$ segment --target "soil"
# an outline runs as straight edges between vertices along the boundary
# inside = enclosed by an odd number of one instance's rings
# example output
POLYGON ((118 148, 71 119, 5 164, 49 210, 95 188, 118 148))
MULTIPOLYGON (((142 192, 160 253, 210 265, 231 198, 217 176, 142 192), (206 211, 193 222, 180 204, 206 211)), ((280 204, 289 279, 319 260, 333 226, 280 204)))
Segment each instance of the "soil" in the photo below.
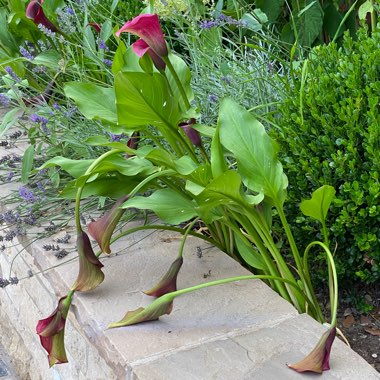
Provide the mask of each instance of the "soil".
MULTIPOLYGON (((365 359, 365 360, 380 373, 380 287, 378 286, 367 287, 348 292, 342 292, 340 299, 340 303, 338 311, 338 326, 348 341, 352 349, 365 359), (351 294, 355 294, 354 298, 351 294), (356 304, 356 307, 352 306, 356 304)), ((328 305, 325 310, 328 311, 328 305)))

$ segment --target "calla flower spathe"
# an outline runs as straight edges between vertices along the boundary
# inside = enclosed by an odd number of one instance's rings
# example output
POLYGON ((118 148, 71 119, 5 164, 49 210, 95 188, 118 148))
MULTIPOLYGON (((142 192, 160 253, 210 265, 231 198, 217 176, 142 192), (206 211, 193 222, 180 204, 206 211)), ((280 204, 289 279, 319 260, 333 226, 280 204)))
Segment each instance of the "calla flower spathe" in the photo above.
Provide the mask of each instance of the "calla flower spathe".
POLYGON ((167 272, 158 283, 158 284, 148 291, 144 292, 147 295, 155 297, 159 297, 163 295, 177 290, 177 277, 181 267, 183 263, 183 258, 179 256, 172 264, 167 272))
POLYGON ((97 287, 104 279, 104 275, 101 269, 103 265, 96 256, 92 248, 88 235, 84 231, 79 231, 77 239, 77 247, 79 255, 79 264, 80 264, 78 277, 73 287, 76 291, 80 291, 84 292, 89 291, 97 287))
POLYGON ((326 370, 330 369, 329 361, 331 349, 334 340, 336 335, 336 328, 332 327, 323 334, 316 346, 305 358, 297 363, 293 364, 289 364, 288 367, 293 369, 298 372, 310 372, 321 373, 326 370))
POLYGON ((36 329, 37 333, 40 337, 41 344, 48 354, 49 365, 52 366, 56 364, 64 363, 68 363, 64 345, 64 330, 67 316, 71 302, 71 297, 66 296, 60 299, 57 307, 51 315, 45 319, 39 320, 36 329))
POLYGON ((112 328, 132 325, 150 321, 158 320, 160 316, 171 313, 173 306, 172 298, 167 298, 164 296, 157 299, 151 304, 145 308, 141 307, 135 310, 127 312, 123 319, 118 322, 113 323, 108 326, 108 328, 112 328))
POLYGON ((179 127, 183 130, 186 135, 190 140, 194 146, 200 147, 202 142, 201 143, 201 138, 198 131, 193 128, 193 124, 194 126, 196 124, 196 120, 192 118, 184 122, 179 123, 179 127))
POLYGON ((148 53, 151 58, 153 62, 155 67, 160 71, 164 71, 166 67, 165 63, 150 47, 143 39, 139 39, 139 40, 132 44, 132 48, 136 55, 141 58, 143 56, 147 53, 148 53))
POLYGON ((94 222, 91 222, 88 226, 88 230, 90 234, 97 242, 100 248, 103 252, 108 254, 111 253, 110 245, 110 241, 115 228, 121 217, 126 210, 119 207, 128 199, 128 196, 124 196, 119 198, 110 211, 106 213, 100 218, 94 222))
POLYGON ((91 22, 86 25, 89 26, 90 26, 95 29, 96 32, 99 33, 101 32, 101 25, 95 22, 91 22))
POLYGON ((165 57, 168 55, 168 51, 162 30, 161 29, 158 17, 156 14, 143 14, 138 16, 124 24, 115 34, 118 38, 122 32, 128 32, 136 35, 145 41, 148 46, 160 57, 165 57))
POLYGON ((41 24, 52 31, 52 32, 56 32, 57 31, 57 27, 49 20, 47 18, 44 13, 42 6, 44 0, 32 0, 28 5, 26 11, 26 17, 33 20, 33 22, 37 25, 41 24))

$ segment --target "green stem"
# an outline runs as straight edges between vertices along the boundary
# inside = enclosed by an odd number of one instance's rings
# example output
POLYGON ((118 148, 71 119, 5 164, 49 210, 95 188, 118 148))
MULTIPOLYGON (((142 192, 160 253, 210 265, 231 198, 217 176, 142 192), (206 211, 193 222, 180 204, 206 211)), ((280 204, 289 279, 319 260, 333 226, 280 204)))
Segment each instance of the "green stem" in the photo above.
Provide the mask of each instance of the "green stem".
POLYGON ((179 252, 177 258, 181 258, 183 256, 183 252, 186 240, 189 234, 196 222, 198 222, 200 218, 199 217, 193 220, 188 226, 183 236, 179 250, 179 252))
POLYGON ((158 171, 147 177, 142 181, 131 191, 129 195, 131 199, 143 186, 144 186, 152 180, 158 177, 163 176, 175 174, 175 170, 174 172, 172 169, 168 169, 166 170, 158 171))
POLYGON ((331 326, 335 328, 336 324, 338 303, 338 281, 337 276, 336 269, 333 256, 331 252, 327 246, 323 243, 318 241, 314 241, 307 246, 304 255, 304 261, 305 271, 310 277, 309 273, 307 260, 308 258, 308 254, 310 250, 314 245, 318 245, 322 247, 326 253, 327 257, 328 264, 331 268, 332 278, 329 272, 329 288, 333 288, 333 291, 330 292, 331 317, 331 326))
MULTIPOLYGON (((82 231, 80 217, 80 203, 82 194, 85 184, 84 185, 78 188, 77 190, 75 204, 75 220, 78 233, 82 231)), ((116 154, 121 153, 124 151, 116 149, 113 149, 103 154, 95 160, 93 162, 88 168, 84 174, 84 176, 90 175, 93 169, 102 161, 106 158, 110 156, 116 154)))
MULTIPOLYGON (((131 228, 121 233, 116 236, 111 240, 111 244, 123 237, 138 231, 143 230, 149 230, 153 229, 173 231, 177 232, 183 235, 185 233, 184 229, 178 227, 161 225, 144 225, 146 226, 142 226, 131 228)), ((189 235, 199 238, 215 246, 221 250, 223 250, 223 247, 216 241, 204 235, 197 233, 193 231, 189 231, 189 235)), ((100 256, 101 252, 96 256, 100 256)))
POLYGON ((171 73, 174 80, 175 81, 184 103, 187 110, 191 108, 191 106, 183 86, 179 78, 177 73, 174 68, 168 56, 166 57, 162 57, 170 72, 171 73))

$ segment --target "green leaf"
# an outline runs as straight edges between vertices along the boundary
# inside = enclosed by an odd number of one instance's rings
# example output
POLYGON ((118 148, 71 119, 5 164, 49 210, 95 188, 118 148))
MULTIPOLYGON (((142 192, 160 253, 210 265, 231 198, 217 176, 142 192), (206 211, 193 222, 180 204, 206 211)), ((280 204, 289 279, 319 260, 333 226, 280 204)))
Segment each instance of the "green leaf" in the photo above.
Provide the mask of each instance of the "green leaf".
POLYGON ((257 8, 259 8, 267 15, 268 19, 271 23, 275 22, 279 16, 285 3, 285 0, 256 0, 255 4, 257 8))
POLYGON ((61 57, 57 51, 53 50, 46 50, 48 51, 44 51, 38 55, 33 59, 32 63, 36 65, 42 65, 54 70, 58 70, 59 66, 59 62, 61 58, 61 57))
MULTIPOLYGON (((171 53, 170 52, 169 58, 181 82, 190 103, 194 98, 194 96, 191 85, 191 72, 187 64, 179 57, 171 53)), ((185 110, 187 108, 183 102, 183 100, 177 85, 170 71, 167 68, 166 74, 175 99, 177 99, 180 101, 181 109, 185 110)))
MULTIPOLYGON (((2 121, 0 127, 0 137, 1 137, 6 133, 9 128, 13 126, 17 119, 21 116, 20 113, 20 109, 18 108, 14 108, 9 111, 3 116, 2 117, 2 121)), ((22 110, 21 113, 22 115, 22 110)))
POLYGON ((83 175, 90 165, 93 163, 94 159, 81 160, 77 160, 69 159, 61 156, 57 156, 45 162, 39 169, 39 170, 46 168, 56 166, 60 166, 64 170, 69 173, 72 177, 77 178, 83 175))
POLYGON ((111 7, 111 13, 113 13, 117 7, 119 2, 119 0, 113 0, 111 7))
POLYGON ((298 38, 298 42, 303 46, 311 46, 320 33, 323 25, 323 18, 324 14, 319 2, 308 0, 306 0, 304 9, 294 9, 293 12, 295 19, 295 23, 297 30, 298 38))
POLYGON ((91 83, 69 82, 64 85, 64 91, 66 96, 74 100, 80 111, 87 119, 100 119, 117 125, 117 118, 115 102, 115 96, 113 88, 107 88, 91 83))
POLYGON ((371 0, 367 0, 359 7, 358 14, 360 20, 364 20, 366 17, 367 13, 371 13, 374 12, 373 2, 371 0))
POLYGON ((179 111, 178 102, 171 94, 167 80, 160 73, 154 73, 151 75, 145 73, 127 72, 118 72, 115 77, 115 83, 116 103, 119 123, 129 126, 133 126, 153 124, 158 127, 161 126, 168 128, 178 125, 181 116, 179 111))
POLYGON ((334 198, 336 192, 333 187, 328 185, 324 185, 318 189, 313 192, 310 200, 305 200, 301 202, 300 207, 301 210, 304 215, 309 216, 316 219, 322 223, 326 220, 328 210, 331 203, 334 198))
POLYGON ((109 39, 112 34, 112 29, 113 29, 111 20, 106 20, 102 25, 99 37, 100 41, 104 41, 105 42, 109 39))
POLYGON ((211 168, 213 177, 216 178, 226 171, 227 171, 228 167, 225 159, 223 153, 223 148, 220 142, 220 138, 219 134, 220 126, 218 122, 217 124, 214 135, 212 139, 211 146, 211 168))
POLYGON ((235 232, 235 241, 237 249, 240 255, 247 264, 256 269, 263 270, 267 268, 264 260, 259 252, 245 239, 244 240, 235 232))
MULTIPOLYGON (((101 196, 105 196, 116 199, 130 192, 139 184, 142 179, 137 176, 135 177, 108 177, 100 177, 93 181, 86 184, 83 191, 82 196, 83 198, 87 198, 94 195, 101 196)), ((66 199, 75 199, 77 191, 76 182, 75 180, 68 183, 60 194, 60 196, 66 199)))
POLYGON ((282 165, 277 158, 277 147, 274 142, 268 135, 265 130, 264 126, 247 111, 230 98, 225 98, 221 103, 219 116, 220 128, 220 139, 223 146, 228 150, 233 153, 236 159, 239 172, 245 185, 254 192, 263 194, 268 198, 276 205, 282 205, 286 196, 287 179, 283 171, 282 165))
POLYGON ((25 150, 22 161, 21 178, 21 182, 23 183, 27 183, 30 174, 33 166, 34 154, 35 154, 34 147, 35 146, 31 145, 25 150))
MULTIPOLYGON (((228 170, 209 183, 201 193, 195 198, 198 205, 197 209, 201 215, 202 218, 207 222, 213 222, 215 213, 214 212, 217 207, 221 206, 229 208, 233 210, 239 210, 239 212, 244 212, 244 206, 249 207, 241 191, 242 181, 240 175, 235 171, 228 170)), ((255 198, 257 199, 250 199, 253 204, 259 204, 263 199, 263 195, 261 194, 255 198)), ((218 218, 221 212, 217 212, 218 218)))
POLYGON ((197 215, 194 206, 196 205, 186 197, 171 189, 168 188, 164 189, 158 190, 148 197, 137 196, 125 202, 122 207, 124 208, 135 207, 139 209, 149 209, 156 213, 165 223, 174 224, 178 224, 189 220, 197 215))
POLYGON ((251 14, 250 13, 246 13, 241 17, 241 21, 244 22, 246 26, 245 27, 251 30, 256 32, 262 29, 262 23, 255 17, 251 14))

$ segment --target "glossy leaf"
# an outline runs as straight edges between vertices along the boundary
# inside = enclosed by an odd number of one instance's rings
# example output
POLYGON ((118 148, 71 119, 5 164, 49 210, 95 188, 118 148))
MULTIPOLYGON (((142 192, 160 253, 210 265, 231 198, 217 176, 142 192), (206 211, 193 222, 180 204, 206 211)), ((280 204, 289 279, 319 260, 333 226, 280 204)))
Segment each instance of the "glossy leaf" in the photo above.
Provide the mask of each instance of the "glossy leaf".
POLYGON ((255 4, 257 8, 261 9, 267 16, 269 20, 269 22, 275 22, 280 14, 285 3, 285 0, 270 0, 272 1, 264 0, 256 0, 255 4))
POLYGON ((334 188, 328 185, 325 185, 314 191, 310 200, 305 200, 301 202, 300 208, 303 214, 311 217, 318 220, 322 223, 326 220, 328 210, 336 192, 334 188))
POLYGON ((226 98, 221 103, 219 116, 220 128, 220 139, 223 146, 228 150, 234 154, 243 183, 251 190, 257 193, 262 193, 275 204, 282 205, 286 195, 287 179, 283 171, 282 165, 277 158, 277 148, 273 140, 268 136, 263 125, 253 116, 246 110, 230 98, 226 98))
POLYGON ((241 237, 235 233, 235 241, 238 251, 240 255, 247 264, 256 269, 262 270, 266 270, 266 265, 261 255, 253 245, 246 241, 241 237))
POLYGON ((216 178, 225 172, 228 168, 226 160, 223 153, 223 148, 220 142, 220 132, 219 134, 220 127, 219 122, 216 127, 214 135, 212 139, 211 146, 211 168, 213 177, 216 178))
POLYGON ((115 83, 116 103, 119 123, 129 126, 141 126, 151 124, 163 127, 169 128, 177 125, 181 116, 179 111, 178 102, 171 94, 167 80, 161 74, 157 73, 152 74, 131 72, 118 72, 115 77, 115 83))
POLYGON ((191 201, 172 189, 167 188, 165 189, 158 190, 148 197, 137 196, 128 200, 128 201, 123 204, 123 208, 135 207, 141 209, 149 209, 153 211, 165 222, 171 224, 178 224, 189 220, 197 215, 195 208, 195 204, 191 201))
POLYGON ((81 113, 88 119, 100 119, 115 124, 117 123, 117 120, 114 89, 104 87, 91 83, 69 82, 65 84, 64 89, 65 95, 69 98, 73 99, 81 113))
MULTIPOLYGON (((205 188, 196 198, 198 206, 197 209, 206 222, 212 222, 217 214, 219 219, 219 212, 213 214, 212 211, 216 208, 220 206, 226 207, 241 211, 247 204, 241 193, 241 189, 242 183, 240 175, 235 171, 230 170, 221 175, 208 184, 205 188)), ((263 195, 259 194, 256 198, 256 204, 260 203, 263 199, 263 195)), ((255 199, 251 199, 252 203, 255 199)))

